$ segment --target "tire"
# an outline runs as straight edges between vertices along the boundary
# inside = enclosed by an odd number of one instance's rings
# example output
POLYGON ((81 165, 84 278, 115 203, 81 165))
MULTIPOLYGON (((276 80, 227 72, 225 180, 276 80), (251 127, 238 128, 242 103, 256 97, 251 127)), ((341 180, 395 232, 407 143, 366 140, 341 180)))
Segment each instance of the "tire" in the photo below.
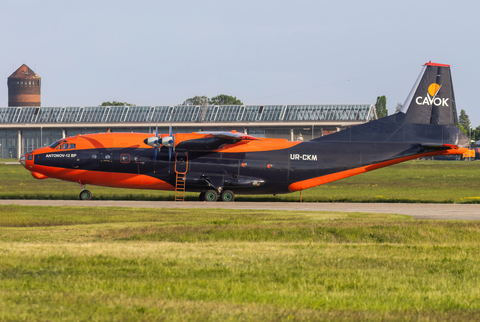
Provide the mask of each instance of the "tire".
POLYGON ((88 190, 84 190, 80 192, 79 199, 82 200, 90 200, 92 196, 92 193, 88 190))
POLYGON ((205 201, 205 192, 201 192, 199 195, 199 201, 205 201))
POLYGON ((235 199, 235 195, 232 191, 228 190, 225 190, 221 195, 221 200, 227 202, 233 202, 235 199))
POLYGON ((218 197, 218 193, 214 190, 208 190, 207 192, 206 190, 204 197, 204 201, 210 202, 214 202, 217 201, 218 197))

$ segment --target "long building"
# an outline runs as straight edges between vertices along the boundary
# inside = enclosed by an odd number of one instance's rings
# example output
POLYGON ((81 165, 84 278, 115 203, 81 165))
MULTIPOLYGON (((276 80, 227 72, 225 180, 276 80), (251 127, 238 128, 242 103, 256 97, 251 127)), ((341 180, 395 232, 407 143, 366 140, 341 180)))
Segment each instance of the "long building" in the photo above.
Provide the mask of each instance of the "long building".
POLYGON ((370 104, 361 105, 213 105, 195 106, 182 105, 174 106, 101 106, 67 107, 0 107, 0 158, 16 158, 30 150, 49 145, 59 139, 80 134, 105 132, 109 130, 113 132, 153 132, 158 124, 159 132, 167 133, 171 123, 174 133, 203 131, 234 130, 258 137, 281 138, 292 141, 299 140, 309 140, 338 131, 348 127, 364 123, 377 118, 374 106, 370 104))

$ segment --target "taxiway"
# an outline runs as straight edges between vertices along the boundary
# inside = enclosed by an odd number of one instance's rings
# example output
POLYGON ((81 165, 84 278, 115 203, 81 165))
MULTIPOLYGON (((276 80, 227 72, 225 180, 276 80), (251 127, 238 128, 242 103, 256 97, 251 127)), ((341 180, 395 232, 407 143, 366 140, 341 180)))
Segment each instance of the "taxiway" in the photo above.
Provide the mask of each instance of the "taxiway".
POLYGON ((231 203, 221 202, 196 202, 150 201, 116 201, 92 200, 88 201, 74 200, 0 200, 0 205, 54 206, 97 207, 121 207, 144 208, 206 208, 229 209, 244 209, 287 210, 343 212, 389 213, 394 214, 408 215, 418 219, 468 220, 480 220, 480 205, 474 204, 437 204, 367 203, 315 203, 283 202, 235 202, 231 203))

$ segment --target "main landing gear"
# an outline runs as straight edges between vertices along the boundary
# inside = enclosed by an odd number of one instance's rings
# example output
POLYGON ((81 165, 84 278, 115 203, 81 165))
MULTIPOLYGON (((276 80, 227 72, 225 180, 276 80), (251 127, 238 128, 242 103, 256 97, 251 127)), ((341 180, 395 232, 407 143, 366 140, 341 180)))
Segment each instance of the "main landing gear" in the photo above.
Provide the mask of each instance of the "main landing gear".
POLYGON ((228 190, 225 190, 219 195, 216 190, 210 189, 205 192, 201 192, 199 196, 199 200, 202 201, 213 202, 217 201, 220 196, 220 200, 227 202, 233 202, 235 199, 235 195, 232 191, 228 190))
POLYGON ((90 200, 92 197, 92 193, 88 190, 86 190, 86 186, 84 185, 79 181, 79 184, 82 190, 79 195, 79 199, 82 200, 90 200))

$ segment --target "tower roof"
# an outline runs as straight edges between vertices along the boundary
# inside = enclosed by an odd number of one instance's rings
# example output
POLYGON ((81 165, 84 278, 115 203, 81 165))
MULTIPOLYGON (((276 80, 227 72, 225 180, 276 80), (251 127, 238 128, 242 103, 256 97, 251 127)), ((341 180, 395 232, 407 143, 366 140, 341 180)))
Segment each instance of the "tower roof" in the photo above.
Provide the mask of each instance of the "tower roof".
POLYGON ((31 69, 25 64, 23 64, 13 73, 7 78, 39 78, 39 76, 31 69))

